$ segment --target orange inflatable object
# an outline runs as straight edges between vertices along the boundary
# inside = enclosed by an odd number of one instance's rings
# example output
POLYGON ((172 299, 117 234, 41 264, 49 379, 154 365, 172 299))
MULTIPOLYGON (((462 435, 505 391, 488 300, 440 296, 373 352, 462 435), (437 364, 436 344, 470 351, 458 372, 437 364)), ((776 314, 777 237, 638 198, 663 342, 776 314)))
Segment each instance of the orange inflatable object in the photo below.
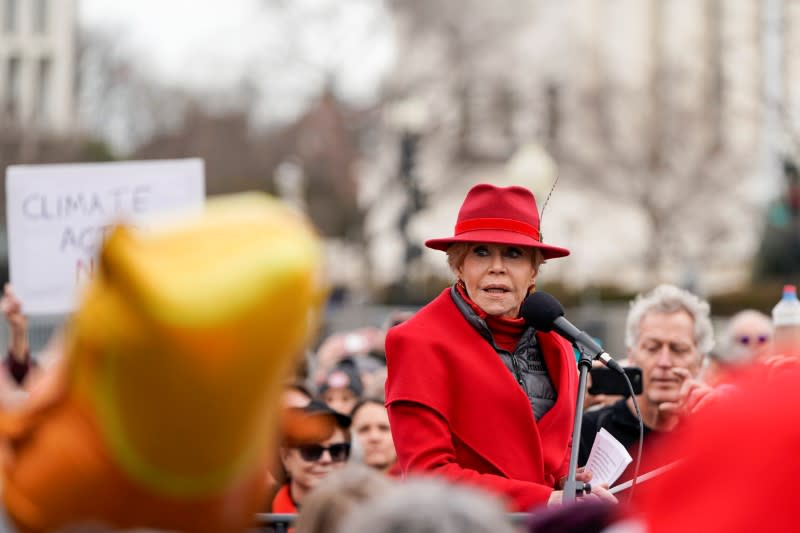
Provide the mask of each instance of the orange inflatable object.
POLYGON ((295 355, 301 353, 326 294, 320 277, 321 253, 317 238, 304 218, 267 195, 245 194, 209 201, 204 216, 159 229, 137 230, 119 226, 110 234, 100 254, 100 272, 89 288, 65 335, 65 358, 21 413, 0 416, 0 430, 11 444, 4 472, 3 497, 7 512, 21 532, 53 531, 68 525, 92 522, 119 528, 146 527, 195 532, 231 532, 244 530, 264 503, 268 479, 268 467, 280 424, 279 395, 295 355))

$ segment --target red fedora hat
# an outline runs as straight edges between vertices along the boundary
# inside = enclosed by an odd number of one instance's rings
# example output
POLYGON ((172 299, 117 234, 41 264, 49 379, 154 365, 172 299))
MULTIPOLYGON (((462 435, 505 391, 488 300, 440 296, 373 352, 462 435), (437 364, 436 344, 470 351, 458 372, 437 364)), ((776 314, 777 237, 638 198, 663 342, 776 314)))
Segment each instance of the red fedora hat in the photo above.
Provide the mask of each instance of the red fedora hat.
POLYGON ((568 256, 570 252, 564 248, 548 245, 541 242, 539 214, 534 196, 528 189, 519 186, 499 187, 489 184, 477 184, 467 194, 459 211, 453 237, 427 240, 424 244, 429 248, 444 251, 452 244, 459 242, 481 242, 532 247, 540 249, 545 259, 568 256))

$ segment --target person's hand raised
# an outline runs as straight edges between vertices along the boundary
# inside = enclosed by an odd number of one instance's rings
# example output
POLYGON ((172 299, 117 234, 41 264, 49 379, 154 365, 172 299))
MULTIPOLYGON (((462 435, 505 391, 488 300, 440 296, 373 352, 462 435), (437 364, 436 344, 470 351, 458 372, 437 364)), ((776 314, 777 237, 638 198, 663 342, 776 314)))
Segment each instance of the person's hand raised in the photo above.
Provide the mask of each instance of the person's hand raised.
POLYGON ((28 322, 27 317, 23 314, 21 301, 19 300, 10 284, 6 283, 4 287, 3 295, 0 299, 0 309, 4 314, 10 330, 10 344, 9 349, 12 357, 18 361, 23 362, 29 357, 28 322))
POLYGON ((0 309, 5 316, 8 323, 11 328, 13 333, 17 330, 27 330, 27 319, 22 311, 22 306, 21 302, 16 295, 11 285, 7 282, 4 287, 3 295, 0 299, 0 309))
POLYGON ((676 367, 670 371, 682 380, 679 395, 677 401, 673 402, 665 402, 659 405, 659 411, 679 415, 693 414, 712 401, 716 396, 714 389, 710 386, 698 380, 693 378, 689 370, 684 368, 676 367))

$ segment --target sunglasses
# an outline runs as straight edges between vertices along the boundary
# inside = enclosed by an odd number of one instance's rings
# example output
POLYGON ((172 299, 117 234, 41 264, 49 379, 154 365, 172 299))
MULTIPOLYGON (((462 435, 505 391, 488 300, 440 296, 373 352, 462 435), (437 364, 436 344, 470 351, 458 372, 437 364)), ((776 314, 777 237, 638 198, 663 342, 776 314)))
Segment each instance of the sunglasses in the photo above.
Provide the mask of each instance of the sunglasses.
POLYGON ((348 459, 350 451, 350 443, 338 443, 325 447, 317 444, 298 446, 298 450, 302 459, 308 462, 314 462, 319 460, 324 452, 328 451, 333 462, 343 462, 348 459))
POLYGON ((744 335, 736 338, 737 342, 745 346, 754 345, 759 345, 764 344, 770 340, 769 335, 762 335, 752 336, 744 335))

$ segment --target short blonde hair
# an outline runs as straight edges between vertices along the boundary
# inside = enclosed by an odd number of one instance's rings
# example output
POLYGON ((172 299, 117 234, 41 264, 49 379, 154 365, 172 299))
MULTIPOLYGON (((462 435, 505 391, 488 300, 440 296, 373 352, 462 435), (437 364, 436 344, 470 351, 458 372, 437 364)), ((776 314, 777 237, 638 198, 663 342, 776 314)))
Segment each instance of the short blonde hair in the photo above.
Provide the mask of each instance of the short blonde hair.
MULTIPOLYGON (((470 248, 470 247, 477 243, 465 242, 458 242, 449 246, 446 251, 448 264, 453 274, 457 276, 457 270, 461 267, 470 248)), ((538 248, 519 246, 522 248, 529 248, 533 250, 532 259, 532 265, 537 273, 540 267, 545 261, 542 252, 538 248)))

